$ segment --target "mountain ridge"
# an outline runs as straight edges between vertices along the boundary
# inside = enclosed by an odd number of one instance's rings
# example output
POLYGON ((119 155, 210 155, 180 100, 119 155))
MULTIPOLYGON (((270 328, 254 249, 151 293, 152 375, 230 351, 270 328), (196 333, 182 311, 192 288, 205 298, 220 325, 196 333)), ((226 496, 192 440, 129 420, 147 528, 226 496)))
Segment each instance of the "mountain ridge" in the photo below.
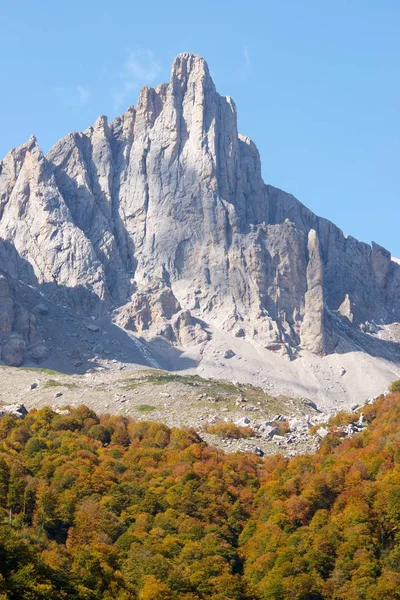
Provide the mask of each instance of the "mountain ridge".
POLYGON ((398 364, 400 360, 397 327, 400 317, 400 267, 387 250, 376 244, 369 245, 345 234, 331 222, 316 215, 293 196, 263 182, 259 152, 251 140, 237 132, 236 106, 230 97, 219 96, 204 58, 186 52, 175 58, 169 83, 142 89, 137 104, 109 123, 103 115, 83 133, 69 133, 43 155, 33 135, 26 144, 10 151, 0 165, 0 267, 10 275, 33 286, 44 286, 46 295, 85 316, 112 315, 117 324, 139 336, 183 348, 206 345, 210 338, 209 325, 294 360, 306 351, 320 356, 361 350, 398 364))

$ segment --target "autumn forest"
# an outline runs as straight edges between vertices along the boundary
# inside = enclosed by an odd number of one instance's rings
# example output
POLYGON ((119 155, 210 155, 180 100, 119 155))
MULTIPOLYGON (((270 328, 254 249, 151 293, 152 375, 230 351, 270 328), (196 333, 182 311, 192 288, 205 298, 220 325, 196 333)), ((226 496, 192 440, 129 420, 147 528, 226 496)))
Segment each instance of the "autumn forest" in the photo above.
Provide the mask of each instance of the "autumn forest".
POLYGON ((341 413, 334 418, 317 454, 286 459, 281 454, 265 459, 245 454, 226 454, 205 444, 193 430, 170 429, 154 422, 135 422, 122 416, 98 415, 84 406, 71 409, 68 414, 59 414, 48 408, 30 411, 22 420, 7 415, 0 419, 0 599, 147 600, 362 600, 400 599, 400 393, 393 393, 362 409, 368 426, 359 434, 342 440, 338 426, 355 417, 341 413))

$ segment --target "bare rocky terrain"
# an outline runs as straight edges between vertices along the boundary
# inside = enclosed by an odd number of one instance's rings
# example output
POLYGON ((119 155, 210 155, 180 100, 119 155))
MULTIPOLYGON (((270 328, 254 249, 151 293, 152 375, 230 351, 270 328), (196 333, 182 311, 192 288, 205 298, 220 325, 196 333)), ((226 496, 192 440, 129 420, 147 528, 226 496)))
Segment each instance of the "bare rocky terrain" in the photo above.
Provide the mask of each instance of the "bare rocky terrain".
MULTIPOLYGON (((323 425, 340 407, 336 404, 329 406, 318 404, 306 397, 292 397, 284 394, 274 395, 255 383, 242 383, 238 381, 201 377, 196 374, 184 375, 153 368, 133 367, 108 358, 94 360, 92 368, 81 374, 68 374, 39 367, 1 367, 0 415, 3 407, 12 412, 27 409, 49 406, 57 410, 66 410, 70 407, 85 404, 100 414, 106 413, 127 415, 137 420, 155 420, 173 427, 193 427, 208 442, 230 452, 237 451, 248 451, 264 456, 278 451, 290 456, 315 450, 324 431, 323 425), (252 429, 252 435, 245 439, 230 439, 207 432, 208 426, 229 423, 252 429), (310 435, 310 428, 321 423, 318 435, 310 435), (282 432, 279 427, 284 423, 288 429, 282 432)), ((355 412, 361 406, 357 403, 352 406, 339 406, 355 412)), ((89 330, 93 333, 98 333, 102 330, 89 330)))
POLYGON ((68 375, 45 369, 25 367, 20 368, 2 367, 0 371, 1 378, 0 411, 12 401, 13 409, 21 403, 28 409, 49 406, 60 411, 83 403, 100 414, 107 413, 128 415, 137 420, 155 420, 171 426, 195 428, 205 440, 228 451, 248 451, 262 454, 271 454, 278 450, 289 455, 314 449, 317 441, 308 434, 310 426, 324 422, 328 415, 320 411, 315 404, 304 398, 273 397, 257 386, 203 378, 196 375, 180 375, 154 369, 129 369, 120 365, 116 368, 99 367, 83 375, 68 375), (222 423, 234 423, 240 426, 252 428, 254 434, 248 439, 226 439, 207 433, 207 426, 222 423), (290 425, 290 432, 282 436, 276 425, 287 420, 290 425))

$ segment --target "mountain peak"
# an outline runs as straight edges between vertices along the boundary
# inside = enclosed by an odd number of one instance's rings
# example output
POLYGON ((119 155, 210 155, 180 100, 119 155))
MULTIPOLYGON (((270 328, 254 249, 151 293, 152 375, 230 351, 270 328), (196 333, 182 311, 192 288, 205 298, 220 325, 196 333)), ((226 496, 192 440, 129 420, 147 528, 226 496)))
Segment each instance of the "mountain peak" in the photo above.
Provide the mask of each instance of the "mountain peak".
MULTIPOLYGON (((108 125, 103 115, 83 134, 72 134, 59 141, 44 160, 34 137, 0 163, 0 269, 7 270, 15 263, 14 275, 31 285, 33 280, 24 276, 29 268, 45 291, 86 317, 110 314, 122 326, 157 346, 161 337, 172 362, 177 350, 197 346, 205 366, 215 362, 214 346, 200 346, 213 341, 206 325, 230 339, 229 373, 253 374, 233 357, 243 351, 252 355, 254 345, 259 346, 268 363, 269 350, 286 357, 308 360, 308 354, 344 354, 360 349, 400 365, 400 277, 400 267, 383 248, 359 243, 327 221, 316 216, 291 195, 263 183, 258 151, 249 138, 238 134, 236 110, 231 98, 218 95, 204 57, 191 53, 181 53, 174 60, 170 83, 143 88, 136 105, 108 125)), ((343 385, 337 382, 338 398, 342 397, 343 385)), ((291 371, 297 382, 297 368, 291 371)), ((303 393, 296 383, 295 393, 303 393)))
POLYGON ((214 87, 207 63, 204 58, 199 55, 192 53, 185 52, 179 54, 175 59, 172 66, 171 77, 171 82, 177 81, 186 82, 191 78, 195 80, 199 80, 204 82, 208 82, 214 87))

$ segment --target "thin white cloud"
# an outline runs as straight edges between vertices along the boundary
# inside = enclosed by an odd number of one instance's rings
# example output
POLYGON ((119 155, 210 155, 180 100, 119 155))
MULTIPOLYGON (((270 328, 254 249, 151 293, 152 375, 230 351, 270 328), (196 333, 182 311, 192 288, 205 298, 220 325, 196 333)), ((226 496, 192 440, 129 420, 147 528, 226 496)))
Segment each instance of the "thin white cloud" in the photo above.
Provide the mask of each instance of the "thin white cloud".
POLYGON ((245 65, 249 67, 251 66, 251 59, 250 50, 248 46, 244 46, 243 49, 243 56, 245 65))
POLYGON ((89 87, 79 85, 77 88, 78 96, 80 104, 83 105, 87 104, 90 100, 92 93, 89 87))
POLYGON ((234 75, 234 79, 239 80, 245 80, 250 74, 253 68, 250 46, 244 45, 241 49, 240 58, 236 69, 233 74, 234 75))
POLYGON ((114 90, 112 94, 116 110, 118 110, 127 99, 130 92, 140 89, 144 85, 154 83, 161 70, 158 62, 153 52, 149 49, 128 49, 128 55, 122 67, 120 74, 120 78, 121 84, 119 88, 114 90))
POLYGON ((71 86, 67 86, 55 85, 54 90, 58 95, 62 96, 63 101, 69 106, 75 107, 78 106, 83 106, 88 104, 92 96, 92 92, 90 87, 83 85, 71 86))

